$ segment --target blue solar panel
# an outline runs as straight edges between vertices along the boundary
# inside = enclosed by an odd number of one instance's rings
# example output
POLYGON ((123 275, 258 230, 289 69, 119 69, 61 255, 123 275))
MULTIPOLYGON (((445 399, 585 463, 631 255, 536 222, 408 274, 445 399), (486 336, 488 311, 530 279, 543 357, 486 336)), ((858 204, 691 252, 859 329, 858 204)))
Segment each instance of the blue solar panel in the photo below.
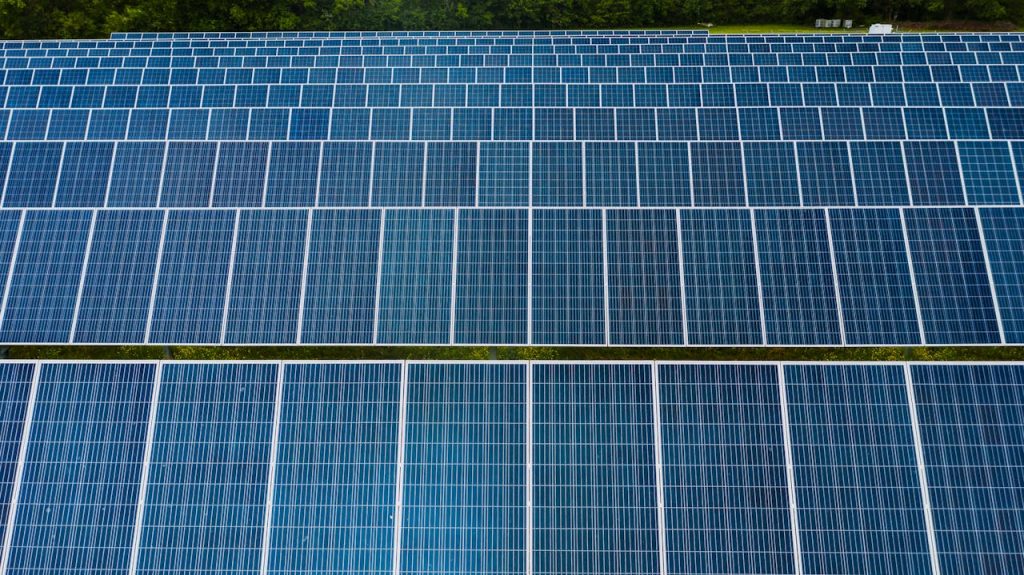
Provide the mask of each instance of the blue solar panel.
POLYGON ((269 550, 268 573, 288 574, 311 569, 381 575, 391 573, 393 524, 399 408, 400 364, 293 364, 285 367, 281 405, 279 440, 269 550))
POLYGON ((216 207, 258 207, 263 205, 268 155, 268 144, 252 142, 225 142, 220 144, 216 164, 217 165, 211 204, 216 207))
POLYGON ((427 152, 424 197, 424 206, 471 206, 475 204, 475 196, 477 165, 477 147, 475 143, 461 142, 439 142, 427 144, 427 152))
POLYGON ((537 210, 533 212, 532 279, 532 344, 573 344, 582 345, 605 344, 605 266, 603 240, 603 221, 601 212, 596 210, 537 210))
POLYGON ((452 296, 454 220, 453 210, 391 210, 385 214, 382 264, 380 274, 378 303, 377 341, 381 343, 449 343, 452 296))
POLYGON ((686 300, 685 307, 689 345, 755 345, 763 343, 758 283, 750 216, 747 210, 681 210, 680 215, 680 243, 683 255, 683 281, 686 300))
MULTIPOLYGON (((0 379, 6 383, 0 391, 0 516, 7 518, 16 477, 16 470, 23 434, 23 429, 31 388, 35 366, 28 363, 0 363, 0 379)), ((6 538, 7 522, 0 523, 0 534, 6 538)))
POLYGON ((1024 568, 1024 539, 1021 528, 1024 523, 1024 494, 1020 477, 1020 462, 1024 454, 1024 444, 1021 440, 1024 374, 1020 365, 948 365, 932 364, 910 366, 914 384, 923 454, 929 489, 939 562, 942 572, 950 574, 1015 572, 1024 568))
POLYGON ((967 197, 970 205, 1020 205, 1020 198, 1008 145, 1004 142, 980 142, 970 141, 957 143, 967 197))
POLYGON ((664 475, 665 523, 668 572, 682 574, 741 573, 794 573, 794 562, 777 372, 775 365, 658 365, 664 475))
POLYGON ((969 209, 947 208, 905 210, 906 228, 926 339, 928 344, 985 343, 999 343, 1000 335, 995 314, 992 291, 987 278, 986 266, 975 214, 969 209))
POLYGON ((411 574, 428 573, 517 574, 525 571, 526 529, 526 364, 414 364, 409 366, 405 465, 402 509, 401 572, 411 574))
POLYGON ((3 207, 48 207, 52 205, 62 154, 62 144, 47 142, 25 142, 15 145, 4 192, 3 207))
POLYGON ((533 550, 533 572, 537 574, 655 574, 659 572, 656 485, 654 459, 651 369, 648 364, 590 365, 537 364, 533 366, 533 550), (618 527, 611 532, 607 528, 610 524, 618 527))
MULTIPOLYGON (((370 143, 358 142, 325 142, 323 146, 323 156, 321 164, 318 197, 320 206, 367 206, 369 200, 371 176, 371 165, 375 151, 370 143)), ((291 186, 289 181, 289 191, 291 186)))
POLYGON ((305 207, 316 205, 317 186, 320 160, 321 146, 319 142, 289 142, 285 143, 274 143, 270 150, 266 189, 262 205, 269 207, 305 207))
POLYGON ((531 144, 523 142, 480 142, 480 153, 478 169, 477 198, 479 206, 529 206, 531 144))
POLYGON ((801 189, 803 204, 809 206, 851 206, 856 204, 853 188, 851 172, 845 143, 829 142, 797 142, 797 148, 801 189))
POLYGON ((54 201, 55 207, 102 207, 105 203, 113 152, 113 144, 108 142, 70 142, 66 144, 61 165, 60 176, 54 201))
POLYGON ((93 218, 91 212, 55 210, 51 211, 33 211, 25 213, 19 241, 18 258, 8 279, 7 298, 0 329, 0 337, 7 342, 67 342, 70 336, 85 255, 93 218))
POLYGON ((381 216, 377 210, 328 210, 314 212, 311 224, 301 342, 308 343, 372 343, 381 216))
POLYGON ((547 142, 533 143, 532 206, 578 206, 587 205, 584 201, 582 145, 578 143, 566 142, 551 143, 547 142))
POLYGON ((77 364, 42 365, 36 394, 7 571, 11 573, 124 573, 128 572, 147 434, 155 364, 77 364))
POLYGON ((230 343, 295 343, 297 339, 298 313, 301 299, 300 290, 307 234, 307 212, 303 210, 276 210, 272 211, 242 211, 238 225, 234 262, 228 296, 229 301, 224 340, 230 343))
POLYGON ((1024 290, 1018 281, 1024 274, 1024 214, 1024 210, 1009 208, 986 208, 979 210, 986 251, 990 262, 992 282, 997 299, 1001 322, 1005 335, 1006 343, 1024 343, 1024 290))
POLYGON ((123 142, 118 144, 110 175, 110 182, 105 205, 109 207, 156 207, 165 152, 165 145, 161 142, 123 142))
POLYGON ((372 206, 417 206, 423 204, 424 182, 424 157, 425 147, 423 143, 396 142, 382 142, 375 144, 373 173, 372 206))
POLYGON ((839 209, 830 211, 830 226, 835 254, 835 263, 847 343, 852 345, 901 344, 919 344, 921 339, 908 259, 899 211, 894 209, 869 210, 839 209))
MULTIPOLYGON (((743 150, 749 206, 800 206, 800 188, 793 144, 788 143, 774 142, 761 142, 757 143, 743 143, 743 150)), ((808 204, 815 203, 808 200, 808 204)))
POLYGON ((607 261, 609 345, 680 345, 684 343, 676 212, 664 210, 608 210, 607 215, 607 261))
POLYGON ((262 540, 278 366, 271 364, 229 365, 177 363, 163 366, 138 558, 138 573, 196 572, 251 573, 259 570, 262 540))
POLYGON ((905 205, 909 203, 908 180, 901 146, 899 142, 850 142, 850 155, 858 205, 866 206, 905 205))
POLYGON ((641 206, 656 207, 691 206, 689 150, 686 143, 666 142, 638 142, 637 147, 639 200, 641 206))
POLYGON ((161 261, 148 334, 150 342, 211 343, 220 342, 226 290, 234 241, 237 212, 224 210, 176 211, 168 212, 161 261))
POLYGON ((805 573, 927 573, 931 571, 925 519, 903 369, 894 365, 792 365, 784 367, 803 565, 805 573))
POLYGON ((210 205, 212 184, 216 159, 217 147, 216 143, 198 142, 170 142, 167 147, 162 186, 160 190, 160 207, 204 207, 210 205))
POLYGON ((157 210, 141 211, 102 211, 97 213, 90 253, 81 293, 77 321, 74 327, 73 341, 85 343, 112 343, 144 340, 165 213, 157 210))
POLYGON ((587 205, 608 207, 627 206, 636 206, 638 201, 637 174, 637 149, 633 143, 606 142, 586 143, 586 159, 587 205))
POLYGON ((458 251, 455 282, 454 337, 456 343, 499 344, 525 344, 527 339, 528 210, 494 209, 471 209, 459 211, 458 251))
POLYGON ((951 142, 904 142, 910 187, 914 205, 923 206, 944 206, 963 205, 965 200, 955 147, 951 142))
POLYGON ((693 201, 695 206, 746 206, 746 194, 743 170, 742 151, 739 143, 718 142, 702 143, 691 143, 691 158, 693 201))
POLYGON ((764 316, 767 345, 836 345, 840 343, 840 329, 831 264, 828 234, 824 212, 817 210, 756 210, 755 219, 763 297, 764 316))

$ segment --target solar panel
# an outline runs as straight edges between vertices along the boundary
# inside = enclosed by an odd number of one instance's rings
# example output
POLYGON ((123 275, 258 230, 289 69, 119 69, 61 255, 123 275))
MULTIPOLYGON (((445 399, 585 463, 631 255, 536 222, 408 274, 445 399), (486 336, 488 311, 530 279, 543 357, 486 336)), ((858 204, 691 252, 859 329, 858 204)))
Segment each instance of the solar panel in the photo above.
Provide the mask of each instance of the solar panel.
POLYGON ((1014 276, 1003 243, 1018 227, 1014 216, 989 240, 977 220, 948 223, 972 241, 949 243, 952 280, 925 257, 939 222, 924 231, 922 222, 960 212, 922 212, 918 207, 1021 207, 1021 34, 769 35, 722 36, 688 31, 345 32, 126 34, 107 40, 16 41, 0 44, 0 201, 13 232, 0 311, 0 340, 11 343, 207 343, 667 345, 892 345, 1012 342, 1014 276), (970 326, 965 309, 941 310, 941 298, 956 292, 982 319, 970 326), (37 237, 48 218, 70 218, 61 237, 37 237), (168 208, 167 212, 118 212, 123 208, 168 208), (885 212, 845 212, 845 208, 892 208, 885 212), (321 208, 362 208, 344 214, 321 208))
POLYGON ((1020 566, 1022 495, 1017 477, 1022 371, 1020 364, 595 362, 6 362, 0 364, 5 382, 2 406, 3 501, 4 569, 17 572, 151 572, 171 570, 238 572, 338 569, 358 573, 428 572, 764 573, 1013 571, 1020 566))

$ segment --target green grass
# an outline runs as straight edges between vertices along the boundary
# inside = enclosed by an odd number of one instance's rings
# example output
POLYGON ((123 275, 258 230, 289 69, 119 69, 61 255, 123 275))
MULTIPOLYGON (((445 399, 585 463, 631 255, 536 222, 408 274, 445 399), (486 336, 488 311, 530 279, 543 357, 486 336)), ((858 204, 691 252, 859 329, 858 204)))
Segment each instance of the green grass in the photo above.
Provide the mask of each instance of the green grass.
POLYGON ((380 360, 387 359, 486 360, 492 358, 510 360, 630 360, 771 361, 1024 361, 1024 347, 923 347, 901 348, 885 347, 863 348, 700 348, 544 347, 465 347, 423 346, 419 347, 381 346, 332 347, 328 346, 189 346, 166 348, 155 346, 15 346, 8 349, 8 359, 48 359, 71 360, 94 359, 163 359, 169 357, 179 360, 380 360))

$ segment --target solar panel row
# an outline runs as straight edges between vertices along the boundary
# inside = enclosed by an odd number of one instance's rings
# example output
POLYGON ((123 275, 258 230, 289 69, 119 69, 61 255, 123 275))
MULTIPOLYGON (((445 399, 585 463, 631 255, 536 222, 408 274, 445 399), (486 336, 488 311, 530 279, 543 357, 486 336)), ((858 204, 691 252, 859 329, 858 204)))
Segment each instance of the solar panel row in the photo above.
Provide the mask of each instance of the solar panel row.
POLYGON ((1024 243, 1024 210, 1011 208, 805 209, 480 209, 154 210, 7 210, 0 213, 0 285, 4 285, 0 340, 7 343, 408 344, 667 345, 887 345, 1024 343, 1024 307, 1019 288, 1024 243))
MULTIPOLYGON (((109 142, 0 142, 0 202, 4 208, 47 207, 475 207, 572 207, 889 206, 1022 205, 1018 181, 1024 177, 1024 144, 992 141, 738 142, 541 142, 509 141, 390 142, 246 141, 221 142, 151 141, 109 142)), ((543 131, 558 129, 545 121, 543 131)))
POLYGON ((331 572, 364 573, 708 574, 716 573, 1015 573, 1024 568, 1024 493, 1020 479, 1024 367, 1018 364, 398 363, 6 363, 0 365, 5 384, 0 402, 0 499, 4 573, 331 572))

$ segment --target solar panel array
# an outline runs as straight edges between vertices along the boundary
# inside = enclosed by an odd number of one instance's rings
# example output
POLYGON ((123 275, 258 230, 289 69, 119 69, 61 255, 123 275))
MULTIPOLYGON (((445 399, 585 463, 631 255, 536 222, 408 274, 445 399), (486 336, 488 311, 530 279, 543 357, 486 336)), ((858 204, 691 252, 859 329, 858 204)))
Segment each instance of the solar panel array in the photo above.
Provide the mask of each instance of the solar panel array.
POLYGON ((1024 369, 1021 364, 585 363, 436 363, 424 362, 286 363, 4 362, 0 366, 5 385, 0 404, 2 571, 8 573, 256 572, 685 574, 735 573, 1015 573, 1024 568, 1024 483, 1020 479, 1024 369))
POLYGON ((0 343, 643 345, 911 345, 1024 343, 1021 291, 1024 137, 1024 34, 774 35, 719 36, 670 31, 119 34, 109 40, 0 43, 0 281, 0 343))

